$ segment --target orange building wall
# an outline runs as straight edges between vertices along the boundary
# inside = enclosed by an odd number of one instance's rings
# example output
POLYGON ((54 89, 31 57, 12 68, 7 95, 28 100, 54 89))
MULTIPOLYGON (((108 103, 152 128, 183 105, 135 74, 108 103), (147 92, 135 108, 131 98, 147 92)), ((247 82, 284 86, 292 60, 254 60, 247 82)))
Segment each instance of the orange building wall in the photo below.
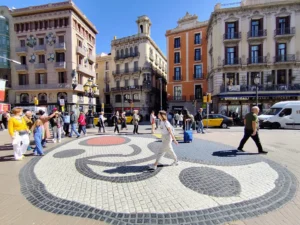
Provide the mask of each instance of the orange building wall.
POLYGON ((207 49, 206 32, 207 28, 205 25, 204 27, 188 30, 173 34, 166 34, 168 39, 168 78, 167 91, 169 96, 174 96, 173 89, 174 91, 174 86, 182 85, 182 96, 186 96, 186 101, 192 101, 191 96, 195 95, 194 90, 194 84, 202 84, 202 92, 204 96, 207 91, 207 49), (202 63, 202 70, 204 75, 203 79, 199 80, 194 80, 194 64, 199 64, 202 63), (180 65, 181 69, 182 81, 174 81, 174 67, 176 67, 180 65), (201 47, 201 61, 195 62, 194 57, 194 49, 201 47), (202 42, 199 46, 194 44, 194 33, 201 33, 202 42), (180 51, 181 60, 180 64, 174 64, 174 53, 178 50, 180 51), (176 49, 174 49, 174 39, 180 36, 180 49, 176 49), (188 64, 186 60, 187 54, 186 33, 188 33, 188 64), (185 77, 187 76, 186 69, 188 66, 189 76, 188 82, 185 77))

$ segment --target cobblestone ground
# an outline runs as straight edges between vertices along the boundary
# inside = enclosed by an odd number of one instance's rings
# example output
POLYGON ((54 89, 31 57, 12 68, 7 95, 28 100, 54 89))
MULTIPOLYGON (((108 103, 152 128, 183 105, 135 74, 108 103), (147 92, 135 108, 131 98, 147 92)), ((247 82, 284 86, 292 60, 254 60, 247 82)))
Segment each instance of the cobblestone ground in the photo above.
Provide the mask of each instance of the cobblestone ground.
MULTIPOLYGON (((37 219, 37 223, 29 219, 10 219, 8 215, 16 216, 16 214, 1 210, 0 219, 5 224, 61 224, 141 224, 275 224, 277 223, 259 223, 252 218, 259 218, 273 214, 278 215, 278 208, 284 208, 297 198, 297 177, 278 161, 269 160, 271 157, 258 155, 250 143, 251 150, 244 153, 236 151, 234 145, 237 145, 242 132, 234 129, 225 131, 211 130, 205 135, 196 134, 193 142, 188 144, 182 143, 173 147, 180 160, 179 166, 169 166, 172 162, 168 155, 162 160, 161 164, 155 172, 148 171, 149 164, 153 163, 160 146, 160 140, 148 133, 148 129, 141 129, 144 135, 114 135, 110 132, 106 135, 92 135, 78 139, 67 140, 61 145, 49 149, 44 157, 34 157, 30 160, 19 162, 6 161, 7 157, 1 157, 0 170, 6 162, 15 167, 22 163, 23 168, 19 172, 20 191, 27 201, 21 200, 22 205, 15 204, 19 217, 25 214, 34 218, 38 215, 47 215, 49 219, 37 219), (30 208, 24 213, 23 205, 30 208), (29 201, 34 209, 28 206, 29 201)), ((0 187, 0 198, 9 205, 9 194, 15 197, 18 188, 12 186, 13 190, 4 192, 0 187)), ((300 224, 287 220, 276 224, 300 224)), ((13 179, 8 179, 9 184, 14 186, 17 176, 13 179)), ((275 151, 270 144, 266 148, 271 154, 275 151)), ((13 172, 6 172, 2 178, 9 176, 13 172)), ((4 209, 5 205, 0 203, 0 209, 4 209)), ((274 132, 274 137, 281 134, 274 132)), ((287 146, 281 145, 282 151, 287 146)), ((177 129, 178 137, 181 131, 177 129)))

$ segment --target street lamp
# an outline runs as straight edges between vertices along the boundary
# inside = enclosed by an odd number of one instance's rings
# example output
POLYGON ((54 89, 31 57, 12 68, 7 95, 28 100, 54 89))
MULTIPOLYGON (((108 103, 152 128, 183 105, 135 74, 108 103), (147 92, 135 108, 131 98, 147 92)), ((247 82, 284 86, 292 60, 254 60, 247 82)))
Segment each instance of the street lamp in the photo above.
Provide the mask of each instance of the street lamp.
POLYGON ((258 106, 258 86, 260 81, 260 77, 259 74, 256 74, 255 79, 254 77, 254 82, 256 86, 256 106, 258 106))
POLYGON ((159 78, 160 82, 160 110, 164 109, 162 107, 162 78, 159 78))
POLYGON ((91 128, 94 127, 94 122, 93 124, 94 118, 94 117, 92 113, 93 106, 93 102, 94 94, 97 92, 98 86, 97 84, 93 83, 93 81, 90 77, 84 86, 83 86, 85 93, 85 95, 89 97, 89 106, 88 117, 88 121, 87 128, 91 128))
POLYGON ((17 64, 21 64, 22 63, 15 60, 11 59, 1 56, 0 57, 1 58, 2 58, 15 63, 17 64))

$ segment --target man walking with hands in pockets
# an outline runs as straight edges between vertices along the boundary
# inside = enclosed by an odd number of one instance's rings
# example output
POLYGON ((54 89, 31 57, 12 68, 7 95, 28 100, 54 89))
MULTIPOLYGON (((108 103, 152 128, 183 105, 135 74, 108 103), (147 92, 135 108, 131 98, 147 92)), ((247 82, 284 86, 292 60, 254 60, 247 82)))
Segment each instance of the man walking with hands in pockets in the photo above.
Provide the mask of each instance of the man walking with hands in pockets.
POLYGON ((242 139, 238 148, 239 151, 243 151, 244 152, 243 148, 248 139, 251 137, 254 141, 258 149, 259 154, 266 154, 269 152, 264 151, 261 144, 258 132, 258 117, 259 109, 257 106, 253 106, 255 107, 252 107, 251 112, 246 115, 244 121, 245 126, 244 135, 243 139, 242 139))

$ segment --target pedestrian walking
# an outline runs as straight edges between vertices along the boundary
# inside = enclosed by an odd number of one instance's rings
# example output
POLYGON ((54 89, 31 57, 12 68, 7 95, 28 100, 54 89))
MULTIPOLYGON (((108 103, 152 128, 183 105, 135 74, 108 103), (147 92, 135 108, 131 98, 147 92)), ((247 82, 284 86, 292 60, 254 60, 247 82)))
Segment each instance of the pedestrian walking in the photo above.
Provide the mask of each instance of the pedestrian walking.
POLYGON ((33 132, 34 139, 36 146, 34 151, 34 155, 37 156, 44 156, 43 148, 42 143, 43 138, 44 140, 44 133, 45 135, 43 124, 41 120, 39 119, 37 120, 36 120, 32 128, 33 132))
POLYGON ((156 118, 155 113, 156 112, 152 111, 150 117, 151 129, 151 133, 154 134, 154 131, 156 127, 156 118))
POLYGON ((134 127, 133 134, 139 134, 138 131, 138 127, 140 118, 138 114, 138 112, 139 111, 135 110, 133 112, 133 120, 132 118, 134 127))
POLYGON ((51 138, 49 126, 49 121, 51 118, 55 116, 55 114, 54 113, 49 116, 42 110, 39 110, 38 114, 40 115, 39 119, 43 122, 43 125, 44 129, 43 130, 45 133, 42 140, 42 145, 44 149, 46 147, 46 143, 47 139, 51 138))
POLYGON ((56 143, 58 142, 59 144, 61 141, 62 135, 63 119, 58 111, 56 111, 54 112, 55 116, 54 117, 50 119, 50 123, 53 131, 53 142, 56 143))
POLYGON ((74 111, 72 109, 70 116, 70 123, 71 129, 69 138, 70 137, 72 137, 73 133, 74 132, 77 136, 78 139, 80 136, 81 135, 77 132, 76 127, 76 116, 74 111))
POLYGON ((14 159, 19 161, 23 159, 24 155, 27 150, 29 143, 29 132, 30 132, 24 119, 21 115, 22 115, 23 108, 17 107, 12 110, 12 112, 13 116, 9 119, 8 124, 8 131, 12 139, 12 143, 14 152, 14 159))
MULTIPOLYGON (((26 113, 25 114, 23 117, 29 130, 32 130, 32 128, 34 124, 33 115, 32 117, 32 112, 28 110, 26 111, 22 111, 26 113)), ((28 151, 32 150, 31 146, 30 145, 29 143, 27 150, 28 151)), ((30 134, 29 135, 30 137, 30 134)))
POLYGON ((162 143, 159 151, 157 155, 157 158, 155 162, 151 167, 150 165, 150 170, 156 170, 159 163, 162 157, 167 153, 171 156, 174 161, 173 162, 170 166, 173 166, 178 165, 178 160, 176 155, 173 149, 172 143, 172 139, 176 145, 178 144, 177 140, 175 138, 173 128, 169 121, 168 121, 166 112, 164 111, 160 111, 158 115, 158 116, 161 121, 160 128, 161 126, 162 132, 162 143))
POLYGON ((126 112, 123 112, 121 116, 121 130, 125 129, 128 130, 126 122, 127 118, 126 120, 126 112))
POLYGON ((183 115, 180 111, 179 118, 179 126, 182 127, 183 125, 183 115))
POLYGON ((10 117, 10 116, 9 112, 4 112, 2 115, 2 122, 4 126, 4 130, 7 130, 8 126, 8 121, 10 117))
POLYGON ((78 131, 79 135, 80 135, 82 131, 85 137, 86 135, 86 118, 84 112, 80 112, 80 114, 78 120, 78 131))
POLYGON ((195 118, 196 124, 198 124, 197 131, 197 133, 200 133, 200 131, 203 135, 205 132, 204 133, 203 118, 203 110, 201 107, 197 113, 194 118, 195 118))
POLYGON ((70 116, 68 112, 65 112, 64 116, 63 117, 64 122, 63 129, 65 133, 65 136, 69 136, 70 132, 69 133, 70 125, 70 116))
POLYGON ((266 154, 269 152, 264 151, 262 145, 260 141, 258 130, 259 129, 258 122, 258 118, 259 108, 256 106, 252 107, 252 108, 250 113, 246 114, 244 121, 245 127, 244 132, 244 136, 242 139, 238 148, 239 151, 243 151, 244 152, 243 148, 248 139, 251 137, 255 143, 258 149, 258 152, 261 154, 266 154))
POLYGON ((0 112, 0 130, 4 130, 3 126, 1 125, 3 124, 2 120, 3 116, 3 112, 0 112))
POLYGON ((180 117, 177 111, 174 116, 174 126, 177 127, 178 126, 179 118, 180 117))
POLYGON ((99 124, 99 131, 97 132, 101 133, 101 129, 103 129, 103 133, 105 133, 105 125, 104 121, 105 123, 104 116, 104 112, 102 111, 101 110, 98 122, 99 124))
POLYGON ((116 111, 112 118, 112 120, 114 124, 115 128, 114 127, 114 131, 115 135, 117 133, 119 133, 119 129, 118 125, 119 119, 119 113, 120 112, 116 111))

